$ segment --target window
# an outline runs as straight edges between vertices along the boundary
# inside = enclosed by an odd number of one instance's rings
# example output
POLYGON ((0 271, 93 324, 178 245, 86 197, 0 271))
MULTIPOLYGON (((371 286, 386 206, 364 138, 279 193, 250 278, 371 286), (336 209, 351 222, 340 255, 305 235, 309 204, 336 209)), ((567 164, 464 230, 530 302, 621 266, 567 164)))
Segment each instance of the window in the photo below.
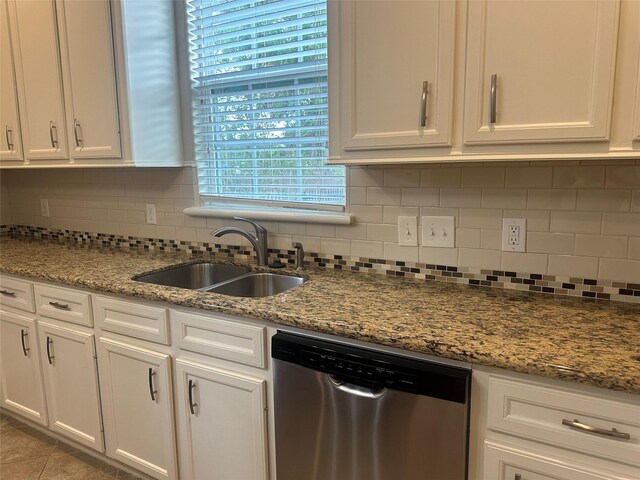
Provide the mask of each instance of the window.
POLYGON ((200 193, 204 199, 225 197, 229 198, 321 207, 345 206, 345 169, 341 166, 327 166, 328 117, 327 74, 327 27, 326 0, 187 0, 187 9, 194 94, 194 126, 200 193))

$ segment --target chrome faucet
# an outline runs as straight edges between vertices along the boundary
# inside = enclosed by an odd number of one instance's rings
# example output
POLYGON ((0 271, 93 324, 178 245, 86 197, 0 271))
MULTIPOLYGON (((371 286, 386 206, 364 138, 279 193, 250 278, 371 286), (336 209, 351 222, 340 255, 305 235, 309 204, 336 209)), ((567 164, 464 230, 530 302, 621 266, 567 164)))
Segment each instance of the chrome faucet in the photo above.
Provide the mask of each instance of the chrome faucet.
POLYGON ((252 244, 257 256, 257 264, 260 266, 265 266, 268 258, 267 235, 267 230, 262 226, 257 223, 242 217, 233 217, 234 220, 244 221, 250 223, 255 228, 256 236, 240 228, 231 226, 229 227, 223 227, 211 232, 210 234, 216 237, 220 237, 226 234, 238 234, 244 237, 252 244))
POLYGON ((305 257, 304 249, 302 244, 298 242, 293 242, 292 246, 296 251, 296 270, 303 270, 304 266, 304 255, 305 257))

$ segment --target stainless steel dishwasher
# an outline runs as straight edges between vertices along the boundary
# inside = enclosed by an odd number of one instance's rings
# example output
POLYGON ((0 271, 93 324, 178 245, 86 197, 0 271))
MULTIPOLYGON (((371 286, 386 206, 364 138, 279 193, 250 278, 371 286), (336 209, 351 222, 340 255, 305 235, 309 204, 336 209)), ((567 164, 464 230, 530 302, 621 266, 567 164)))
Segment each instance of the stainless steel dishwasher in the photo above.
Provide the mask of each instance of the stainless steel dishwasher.
POLYGON ((276 462, 278 480, 463 480, 467 478, 467 463, 471 370, 442 365, 300 335, 279 332, 271 339, 274 374, 276 462))

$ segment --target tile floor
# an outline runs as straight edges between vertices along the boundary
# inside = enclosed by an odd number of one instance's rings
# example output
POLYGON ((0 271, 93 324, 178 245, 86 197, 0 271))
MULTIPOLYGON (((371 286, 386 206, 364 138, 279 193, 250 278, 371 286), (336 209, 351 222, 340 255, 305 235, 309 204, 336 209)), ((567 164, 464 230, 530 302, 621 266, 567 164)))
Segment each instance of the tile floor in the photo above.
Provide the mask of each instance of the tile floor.
POLYGON ((135 480, 139 478, 77 450, 72 446, 65 444, 5 415, 0 415, 0 480, 135 480))

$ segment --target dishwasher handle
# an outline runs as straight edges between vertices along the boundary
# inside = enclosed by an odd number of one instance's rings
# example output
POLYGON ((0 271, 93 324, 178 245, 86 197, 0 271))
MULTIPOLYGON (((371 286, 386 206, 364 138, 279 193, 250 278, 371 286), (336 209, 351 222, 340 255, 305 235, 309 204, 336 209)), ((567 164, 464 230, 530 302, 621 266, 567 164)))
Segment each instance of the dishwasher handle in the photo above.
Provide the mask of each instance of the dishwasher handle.
POLYGON ((326 374, 332 386, 341 391, 349 394, 366 398, 375 399, 382 397, 386 391, 386 388, 367 388, 351 383, 346 382, 336 375, 332 374, 326 374))

